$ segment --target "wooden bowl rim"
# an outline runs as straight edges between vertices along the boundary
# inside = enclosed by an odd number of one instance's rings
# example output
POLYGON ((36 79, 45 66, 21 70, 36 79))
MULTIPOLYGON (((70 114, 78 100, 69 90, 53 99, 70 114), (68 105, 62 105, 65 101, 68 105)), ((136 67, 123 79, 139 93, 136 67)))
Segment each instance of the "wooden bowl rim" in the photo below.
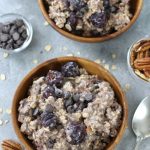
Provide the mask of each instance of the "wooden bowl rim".
POLYGON ((137 19, 141 11, 143 4, 143 0, 139 0, 138 8, 131 20, 130 23, 123 28, 122 29, 122 30, 115 32, 111 34, 106 35, 101 37, 83 37, 75 35, 57 27, 55 23, 50 19, 45 7, 44 4, 43 0, 38 0, 38 3, 43 15, 49 24, 57 31, 61 34, 68 38, 69 38, 76 41, 83 42, 92 43, 99 42, 103 42, 103 41, 111 39, 116 37, 127 31, 135 22, 137 19))
POLYGON ((102 66, 90 60, 83 58, 77 57, 71 56, 73 57, 64 57, 54 58, 46 61, 40 64, 36 67, 31 70, 23 79, 18 86, 15 93, 12 104, 12 113, 11 118, 12 116, 12 122, 15 132, 19 139, 24 145, 28 150, 33 150, 33 146, 32 148, 30 145, 25 139, 26 136, 25 136, 22 134, 18 125, 18 121, 16 111, 18 108, 18 106, 16 105, 18 101, 17 98, 20 91, 20 89, 32 75, 36 72, 41 68, 48 65, 49 64, 50 66, 50 64, 58 61, 59 58, 59 62, 68 61, 75 61, 80 63, 80 61, 85 60, 83 61, 91 63, 94 67, 100 68, 100 70, 103 70, 111 79, 116 85, 118 88, 119 93, 120 91, 122 102, 123 100, 122 108, 123 106, 123 117, 122 124, 119 130, 119 132, 117 136, 114 140, 113 143, 111 143, 107 149, 108 150, 113 150, 119 142, 121 139, 123 135, 126 128, 127 128, 128 120, 128 106, 126 98, 124 93, 119 83, 113 75, 102 66))

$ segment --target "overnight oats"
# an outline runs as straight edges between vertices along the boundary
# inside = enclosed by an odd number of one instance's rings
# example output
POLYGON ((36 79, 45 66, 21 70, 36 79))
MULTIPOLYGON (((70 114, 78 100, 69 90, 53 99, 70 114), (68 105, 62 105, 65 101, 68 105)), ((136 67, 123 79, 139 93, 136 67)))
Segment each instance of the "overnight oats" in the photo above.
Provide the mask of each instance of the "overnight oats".
POLYGON ((60 28, 76 35, 82 36, 85 37, 96 37, 105 35, 113 33, 120 30, 126 26, 131 21, 132 15, 130 12, 130 0, 46 0, 49 8, 49 17, 54 21, 56 25, 60 28))
POLYGON ((55 70, 49 70, 46 76, 41 77, 34 80, 32 86, 30 87, 28 97, 20 101, 18 120, 21 124, 20 130, 28 137, 28 139, 32 141, 35 146, 37 150, 81 150, 101 150, 106 149, 107 146, 117 135, 122 122, 122 109, 121 105, 117 101, 114 91, 111 87, 109 83, 105 81, 98 78, 97 75, 92 75, 88 74, 84 68, 79 67, 77 63, 73 62, 68 62, 63 65, 59 71, 55 70))

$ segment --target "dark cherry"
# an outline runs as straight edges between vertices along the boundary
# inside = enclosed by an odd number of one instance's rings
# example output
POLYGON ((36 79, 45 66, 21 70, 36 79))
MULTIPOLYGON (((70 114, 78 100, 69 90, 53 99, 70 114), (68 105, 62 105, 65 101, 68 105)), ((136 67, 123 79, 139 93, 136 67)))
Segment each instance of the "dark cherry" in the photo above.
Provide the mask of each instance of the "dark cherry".
POLYGON ((42 113, 41 116, 41 123, 44 127, 48 127, 52 129, 57 127, 58 121, 58 120, 54 113, 48 112, 46 111, 42 113))
POLYGON ((60 86, 62 84, 63 80, 63 76, 61 72, 53 70, 49 70, 48 75, 47 73, 46 80, 47 84, 52 85, 60 86))
POLYGON ((77 17, 75 13, 73 11, 70 15, 70 16, 67 21, 68 25, 69 23, 71 27, 73 30, 76 28, 77 22, 77 17))
POLYGON ((56 140, 54 139, 49 139, 46 144, 48 149, 54 148, 53 147, 56 142, 56 140))
POLYGON ((107 19, 106 13, 104 12, 97 13, 99 12, 92 14, 90 18, 91 23, 92 21, 93 26, 97 27, 98 28, 102 28, 106 25, 107 19))
POLYGON ((43 94, 43 98, 47 99, 49 96, 54 96, 55 92, 55 91, 54 87, 50 86, 47 86, 44 90, 43 94))
POLYGON ((87 4, 82 0, 68 0, 68 1, 70 5, 73 9, 75 11, 79 11, 83 8, 87 6, 87 4))
POLYGON ((62 74, 66 77, 75 77, 80 75, 79 67, 76 62, 70 62, 66 63, 66 64, 62 66, 61 71, 62 69, 62 74))
POLYGON ((73 122, 69 124, 68 125, 66 129, 66 133, 69 138, 68 142, 73 145, 76 145, 81 143, 84 142, 86 135, 86 128, 84 124, 82 123, 77 122, 73 122), (70 140, 71 138, 71 142, 70 140))

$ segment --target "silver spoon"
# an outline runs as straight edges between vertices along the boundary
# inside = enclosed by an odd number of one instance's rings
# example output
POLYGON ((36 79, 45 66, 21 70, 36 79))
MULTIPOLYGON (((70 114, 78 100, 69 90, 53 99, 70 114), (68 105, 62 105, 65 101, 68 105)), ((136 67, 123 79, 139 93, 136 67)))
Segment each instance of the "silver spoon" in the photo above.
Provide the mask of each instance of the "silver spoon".
POLYGON ((144 98, 137 108, 133 117, 132 124, 132 128, 136 136, 137 136, 136 143, 134 150, 138 150, 138 148, 142 140, 144 140, 146 138, 150 137, 150 96, 145 98, 144 98))

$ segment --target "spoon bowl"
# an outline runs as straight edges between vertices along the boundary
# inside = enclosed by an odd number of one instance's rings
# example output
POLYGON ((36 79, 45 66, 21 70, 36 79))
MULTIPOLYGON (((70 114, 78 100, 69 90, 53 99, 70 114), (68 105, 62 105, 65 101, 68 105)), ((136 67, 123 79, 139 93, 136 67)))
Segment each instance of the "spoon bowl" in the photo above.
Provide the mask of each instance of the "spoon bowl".
POLYGON ((137 108, 133 117, 132 124, 132 128, 134 132, 137 137, 137 143, 135 147, 136 150, 137 150, 140 143, 143 139, 150 137, 150 96, 145 98, 144 98, 137 108))

